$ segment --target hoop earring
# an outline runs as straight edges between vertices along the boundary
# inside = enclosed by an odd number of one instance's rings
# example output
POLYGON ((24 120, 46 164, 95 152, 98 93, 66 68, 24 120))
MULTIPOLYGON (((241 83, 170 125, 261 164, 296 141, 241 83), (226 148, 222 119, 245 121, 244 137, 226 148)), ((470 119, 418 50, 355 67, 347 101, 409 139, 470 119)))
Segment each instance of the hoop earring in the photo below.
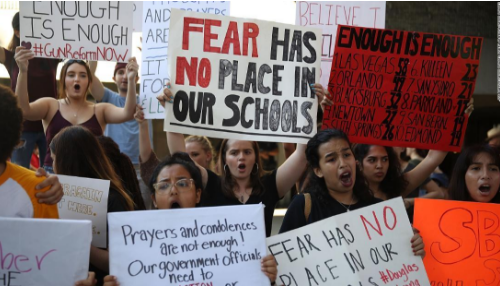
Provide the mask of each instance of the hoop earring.
POLYGON ((226 169, 227 165, 226 163, 223 167, 224 174, 226 174, 226 169))
POLYGON ((256 174, 258 174, 259 167, 257 163, 254 165, 256 165, 256 169, 255 173, 253 172, 251 173, 255 175, 256 174))

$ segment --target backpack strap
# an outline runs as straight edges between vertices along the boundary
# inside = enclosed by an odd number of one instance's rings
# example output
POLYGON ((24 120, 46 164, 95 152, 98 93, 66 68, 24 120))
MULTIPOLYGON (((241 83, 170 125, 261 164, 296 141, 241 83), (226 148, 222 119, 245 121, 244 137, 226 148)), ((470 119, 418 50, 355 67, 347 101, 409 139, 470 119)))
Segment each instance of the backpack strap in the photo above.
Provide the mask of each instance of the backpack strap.
POLYGON ((306 221, 307 223, 311 210, 311 197, 310 193, 304 193, 305 203, 304 209, 304 213, 306 221))

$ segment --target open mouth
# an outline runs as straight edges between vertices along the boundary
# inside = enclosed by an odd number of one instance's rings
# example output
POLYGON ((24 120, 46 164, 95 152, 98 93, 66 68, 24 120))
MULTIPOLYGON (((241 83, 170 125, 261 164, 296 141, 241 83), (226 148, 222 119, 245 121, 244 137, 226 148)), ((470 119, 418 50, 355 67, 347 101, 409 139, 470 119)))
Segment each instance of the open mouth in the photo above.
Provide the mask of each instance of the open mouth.
POLYGON ((238 166, 238 171, 240 172, 244 172, 246 168, 246 165, 242 163, 241 162, 238 166))
POLYGON ((480 193, 483 195, 488 195, 490 193, 491 187, 490 185, 481 185, 479 188, 480 193))
POLYGON ((174 203, 173 202, 170 208, 171 209, 175 209, 180 208, 182 207, 178 204, 180 203, 175 202, 174 203))
POLYGON ((351 172, 348 171, 341 174, 340 179, 341 183, 344 187, 348 187, 352 186, 353 182, 352 179, 351 172))
POLYGON ((81 87, 80 86, 79 84, 75 84, 74 87, 75 91, 79 92, 81 87))

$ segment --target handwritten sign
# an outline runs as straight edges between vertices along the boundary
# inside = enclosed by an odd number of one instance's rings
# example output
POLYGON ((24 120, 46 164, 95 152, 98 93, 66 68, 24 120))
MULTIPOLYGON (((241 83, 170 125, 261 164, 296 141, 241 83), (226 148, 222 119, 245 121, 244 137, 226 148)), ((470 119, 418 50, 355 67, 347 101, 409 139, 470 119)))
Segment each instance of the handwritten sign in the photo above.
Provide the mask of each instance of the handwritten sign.
POLYGON ((20 19, 21 45, 32 50, 36 57, 119 62, 125 62, 131 57, 132 33, 132 24, 133 2, 114 1, 24 1, 19 3, 20 7, 20 19))
POLYGON ((426 243, 426 255, 424 263, 432 286, 498 286, 500 282, 500 234, 499 223, 500 205, 492 204, 438 200, 415 199, 415 205, 414 224, 419 230, 426 243))
POLYGON ((169 50, 172 90, 174 94, 174 103, 167 106, 165 130, 176 132, 234 139, 305 143, 316 133, 316 116, 318 104, 310 85, 319 80, 321 33, 319 29, 262 21, 173 10, 170 29, 171 35, 169 50))
POLYGON ((336 128, 345 131, 352 142, 388 146, 399 146, 460 152, 468 120, 464 112, 473 92, 478 71, 479 60, 483 39, 478 37, 471 37, 426 33, 339 26, 335 51, 328 88, 335 104, 324 111, 323 128, 336 128))
POLYGON ((148 1, 134 1, 133 8, 133 32, 142 32, 142 26, 143 8, 143 3, 146 2, 150 2, 148 1))
POLYGON ((376 28, 385 28, 386 1, 380 1, 296 1, 296 24, 302 26, 309 26, 321 28, 323 32, 322 50, 321 59, 321 73, 320 83, 327 88, 333 56, 338 25, 343 25, 376 28))
POLYGON ((58 175, 59 180, 63 188, 64 196, 58 204, 59 217, 63 219, 88 220, 92 221, 92 232, 93 236, 92 245, 96 247, 107 248, 107 207, 110 183, 110 180, 104 180, 58 175))
POLYGON ((90 253, 91 229, 91 221, 85 221, 7 218, 0 218, 0 286, 53 285, 72 286, 77 280, 87 279, 90 253))
POLYGON ((269 285, 269 280, 261 270, 261 259, 266 256, 265 238, 264 207, 261 203, 257 205, 151 211, 108 213, 110 249, 110 273, 116 276, 121 285, 163 285, 221 286, 228 285, 269 285))
POLYGON ((267 239, 268 252, 275 256, 278 266, 277 285, 296 286, 331 285, 341 286, 350 285, 373 286, 389 285, 424 286, 429 284, 421 258, 413 254, 410 241, 413 236, 413 232, 408 219, 402 199, 398 198, 326 219, 267 239))
POLYGON ((219 15, 229 15, 229 1, 148 1, 144 2, 143 23, 144 21, 142 44, 143 50, 143 54, 141 80, 141 98, 140 103, 144 108, 145 118, 150 119, 156 118, 161 119, 165 119, 165 111, 156 98, 165 88, 166 82, 170 80, 167 57, 171 9, 174 8, 189 11, 194 11, 219 15))

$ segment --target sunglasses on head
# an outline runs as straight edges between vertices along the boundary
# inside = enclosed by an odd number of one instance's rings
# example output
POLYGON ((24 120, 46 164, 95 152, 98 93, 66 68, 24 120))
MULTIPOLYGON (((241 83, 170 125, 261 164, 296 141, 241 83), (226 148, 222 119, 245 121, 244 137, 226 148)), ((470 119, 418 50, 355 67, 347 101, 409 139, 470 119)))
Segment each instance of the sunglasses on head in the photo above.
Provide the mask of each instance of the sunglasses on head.
POLYGON ((69 60, 65 63, 69 65, 70 64, 76 63, 81 64, 85 64, 87 63, 83 60, 78 60, 73 59, 69 60))

